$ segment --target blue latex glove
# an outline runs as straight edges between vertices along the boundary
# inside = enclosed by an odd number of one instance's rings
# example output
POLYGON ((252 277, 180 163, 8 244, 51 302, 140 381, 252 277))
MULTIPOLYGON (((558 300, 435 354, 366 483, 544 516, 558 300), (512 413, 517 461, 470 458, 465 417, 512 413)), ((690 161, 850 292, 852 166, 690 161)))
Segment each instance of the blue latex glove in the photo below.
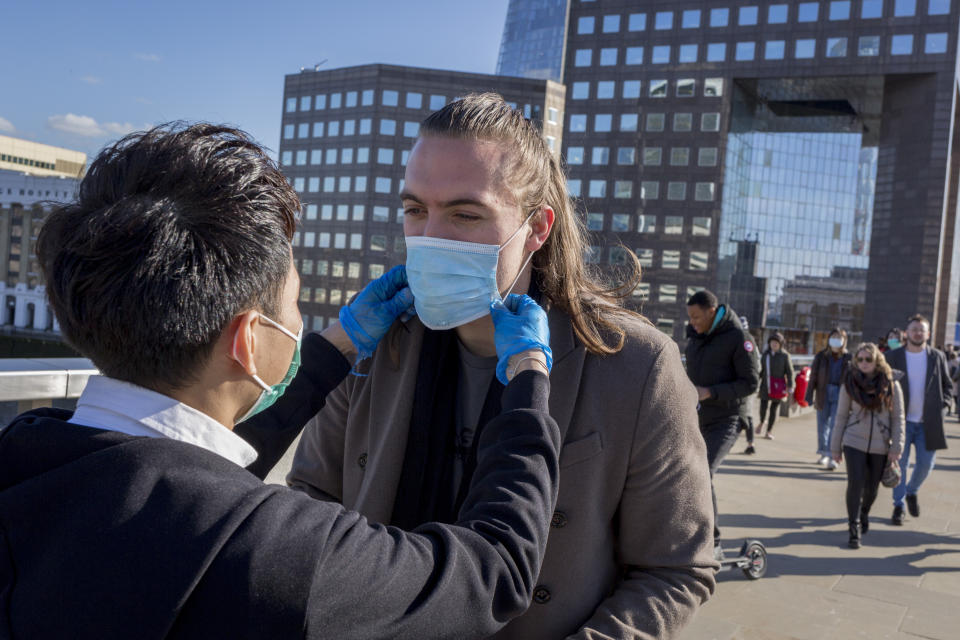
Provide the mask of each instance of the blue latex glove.
POLYGON ((405 265, 398 265, 377 279, 371 282, 359 293, 351 304, 342 308, 339 313, 340 323, 358 352, 358 361, 371 356, 378 343, 396 319, 413 305, 414 299, 411 291, 407 284, 405 265))
POLYGON ((506 372, 509 359, 513 356, 532 349, 540 349, 545 355, 548 372, 552 367, 552 352, 549 346, 550 334, 546 312, 528 295, 510 294, 504 302, 491 302, 491 314, 495 329, 495 343, 498 359, 496 374, 499 381, 504 385, 508 384, 506 372))

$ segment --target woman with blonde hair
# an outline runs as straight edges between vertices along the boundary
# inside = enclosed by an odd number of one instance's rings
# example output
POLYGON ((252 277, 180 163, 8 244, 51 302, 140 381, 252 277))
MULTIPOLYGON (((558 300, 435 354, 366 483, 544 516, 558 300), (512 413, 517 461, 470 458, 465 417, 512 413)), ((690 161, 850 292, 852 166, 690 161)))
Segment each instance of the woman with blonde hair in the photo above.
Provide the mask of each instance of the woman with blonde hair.
POLYGON ((903 396, 898 379, 904 374, 892 370, 875 343, 864 343, 857 346, 854 359, 840 392, 836 420, 831 439, 831 454, 838 463, 846 456, 847 478, 846 502, 849 525, 849 546, 855 549, 860 547, 861 534, 869 531, 868 514, 877 494, 882 474, 887 462, 899 460, 903 450, 905 434, 905 420, 903 396))

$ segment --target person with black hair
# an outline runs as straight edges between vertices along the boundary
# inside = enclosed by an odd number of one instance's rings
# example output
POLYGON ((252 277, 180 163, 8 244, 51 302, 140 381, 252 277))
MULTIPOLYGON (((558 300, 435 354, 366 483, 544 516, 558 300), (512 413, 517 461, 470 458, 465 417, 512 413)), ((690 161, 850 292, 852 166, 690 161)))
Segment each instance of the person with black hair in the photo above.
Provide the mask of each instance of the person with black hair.
POLYGON ((760 415, 758 437, 763 428, 769 407, 769 419, 764 437, 768 439, 773 439, 772 431, 778 414, 781 402, 788 402, 794 386, 794 370, 790 354, 784 348, 784 335, 775 330, 768 339, 768 347, 761 356, 760 395, 760 415))
MULTIPOLYGON (((706 444, 709 467, 712 477, 737 439, 742 418, 749 396, 757 391, 760 381, 760 367, 753 339, 742 327, 737 314, 726 305, 720 303, 714 294, 706 289, 693 294, 687 301, 687 311, 690 322, 687 329, 686 366, 688 376, 696 387, 700 403, 698 413, 700 430, 706 444)), ((713 489, 714 522, 714 556, 719 559, 723 558, 718 521, 716 493, 713 489)))
POLYGON ((362 638, 487 637, 529 607, 542 560, 558 488, 560 433, 547 411, 550 354, 546 314, 531 298, 515 296, 491 310, 499 362, 505 373, 500 411, 487 422, 479 442, 473 480, 455 524, 424 523, 411 532, 371 524, 359 514, 284 487, 265 484, 246 469, 258 452, 233 432, 235 424, 272 406, 295 376, 301 357, 310 364, 312 401, 296 410, 309 417, 350 371, 352 358, 373 348, 412 301, 405 270, 399 266, 366 286, 326 331, 305 336, 297 303, 300 287, 290 248, 300 204, 284 174, 246 134, 226 126, 167 125, 128 136, 98 155, 80 186, 78 201, 53 210, 39 233, 37 251, 51 304, 65 338, 101 370, 85 387, 74 412, 46 408, 19 415, 0 437, 0 636, 24 638, 362 638))
POLYGON ((830 446, 832 430, 834 426, 841 388, 852 358, 847 348, 847 332, 838 326, 829 333, 827 346, 815 355, 811 368, 811 374, 805 398, 807 404, 813 404, 817 412, 817 446, 818 464, 829 470, 834 470, 837 466, 831 455, 830 446))

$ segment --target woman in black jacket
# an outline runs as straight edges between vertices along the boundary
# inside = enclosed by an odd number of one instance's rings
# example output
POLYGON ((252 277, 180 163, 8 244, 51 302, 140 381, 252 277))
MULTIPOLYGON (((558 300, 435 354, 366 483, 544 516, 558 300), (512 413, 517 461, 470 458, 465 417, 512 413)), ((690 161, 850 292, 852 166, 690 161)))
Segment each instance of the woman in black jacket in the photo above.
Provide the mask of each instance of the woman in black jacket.
POLYGON ((760 418, 758 435, 762 431, 768 406, 770 410, 765 439, 773 439, 772 431, 781 402, 788 399, 794 385, 794 373, 792 361, 788 352, 783 348, 784 338, 782 334, 776 331, 768 338, 768 347, 761 357, 760 418))

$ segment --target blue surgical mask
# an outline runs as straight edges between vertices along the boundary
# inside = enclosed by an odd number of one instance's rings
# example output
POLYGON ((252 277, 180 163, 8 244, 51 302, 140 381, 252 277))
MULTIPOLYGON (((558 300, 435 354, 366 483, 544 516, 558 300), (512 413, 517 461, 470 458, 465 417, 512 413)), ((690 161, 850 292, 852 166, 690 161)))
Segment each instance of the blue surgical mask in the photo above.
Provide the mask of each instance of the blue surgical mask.
MULTIPOLYGON (((533 214, 533 212, 503 245, 492 245, 420 236, 407 236, 406 241, 406 270, 409 285, 413 293, 416 312, 425 326, 435 330, 449 329, 463 325, 489 314, 491 303, 501 299, 497 282, 497 269, 499 254, 519 233, 533 214)), ((506 291, 509 295, 533 254, 531 253, 521 267, 517 276, 506 291)))
POLYGON ((295 341, 296 346, 291 363, 285 376, 279 383, 271 386, 266 384, 257 374, 251 374, 252 378, 262 389, 260 396, 254 404, 236 423, 242 422, 267 409, 281 397, 297 373, 301 359, 300 355, 303 329, 303 324, 296 335, 275 321, 260 313, 260 319, 273 326, 295 341))
POLYGON ((901 341, 895 338, 887 340, 887 345, 891 350, 900 348, 902 345, 901 341))

